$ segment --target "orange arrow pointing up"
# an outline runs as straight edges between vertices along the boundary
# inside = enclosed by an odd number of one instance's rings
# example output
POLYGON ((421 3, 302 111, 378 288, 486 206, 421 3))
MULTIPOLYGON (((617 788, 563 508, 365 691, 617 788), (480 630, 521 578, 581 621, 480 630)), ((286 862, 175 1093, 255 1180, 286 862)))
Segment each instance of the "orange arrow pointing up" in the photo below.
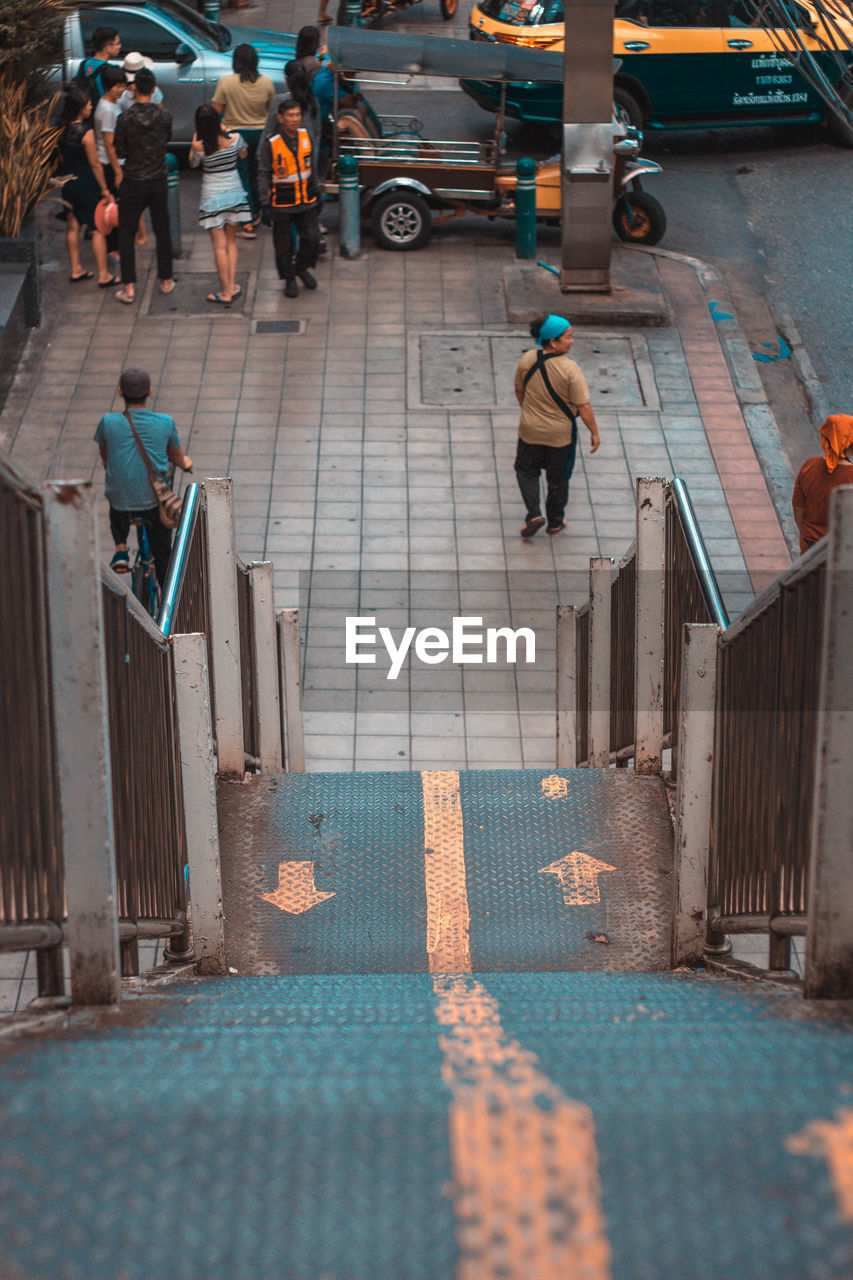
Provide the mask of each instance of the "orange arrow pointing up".
POLYGON ((540 870, 540 874, 554 874, 560 878, 565 905, 586 905, 600 903, 598 876, 601 872, 616 870, 612 866, 582 852, 573 851, 561 859, 540 870))
POLYGON ((305 913, 318 903, 335 895, 335 893, 317 890, 314 883, 314 861, 288 861, 279 863, 279 881, 277 889, 273 893, 259 895, 264 899, 284 911, 293 914, 305 913))

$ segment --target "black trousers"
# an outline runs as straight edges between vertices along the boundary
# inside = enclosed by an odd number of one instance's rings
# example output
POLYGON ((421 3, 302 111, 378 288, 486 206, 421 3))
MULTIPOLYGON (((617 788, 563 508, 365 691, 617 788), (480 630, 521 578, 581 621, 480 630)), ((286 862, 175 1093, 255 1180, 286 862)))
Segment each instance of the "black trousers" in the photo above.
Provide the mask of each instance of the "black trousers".
POLYGON ((109 515, 111 532, 115 543, 127 543, 132 520, 141 520, 148 532, 149 541, 158 581, 162 589, 165 584, 171 553, 171 541, 172 531, 164 526, 160 520, 158 506, 136 511, 126 511, 118 510, 110 506, 109 515))
POLYGON ((577 442, 577 428, 574 424, 571 442, 567 445, 559 447, 528 443, 519 438, 515 463, 517 480, 528 518, 541 515, 540 496, 540 472, 545 471, 547 489, 546 516, 549 527, 559 526, 563 518, 568 497, 569 481, 574 467, 577 442))
POLYGON ((125 176, 118 190, 119 220, 119 250, 121 261, 122 283, 136 283, 135 256, 135 237, 140 217, 145 209, 150 209, 152 226, 156 241, 158 277, 163 281, 172 277, 172 248, 168 209, 166 177, 139 182, 125 176))
POLYGON ((273 241, 277 271, 280 279, 285 280, 292 279, 303 271, 312 269, 316 264, 320 244, 319 221, 319 206, 317 202, 307 207, 294 206, 286 209, 272 208, 272 220, 273 241), (298 237, 298 244, 294 253, 294 229, 298 237))

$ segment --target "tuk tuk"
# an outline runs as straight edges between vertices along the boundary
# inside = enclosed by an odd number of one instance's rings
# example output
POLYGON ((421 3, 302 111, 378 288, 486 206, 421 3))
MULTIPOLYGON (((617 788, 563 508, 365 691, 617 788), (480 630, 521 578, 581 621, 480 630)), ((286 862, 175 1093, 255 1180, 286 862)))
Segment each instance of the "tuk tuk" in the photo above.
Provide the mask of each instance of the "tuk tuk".
MULTIPOLYGON (((504 111, 507 85, 521 81, 563 82, 563 55, 506 44, 477 43, 463 40, 371 32, 356 28, 334 27, 328 31, 328 49, 336 81, 331 165, 324 190, 337 195, 337 163, 343 154, 357 159, 362 209, 378 245, 390 250, 421 249, 429 240, 433 226, 463 214, 512 219, 515 215, 516 166, 505 161, 504 111), (427 140, 420 120, 409 116, 377 116, 365 98, 353 106, 352 81, 369 94, 370 85, 399 89, 416 87, 426 77, 493 81, 501 88, 493 137, 485 142, 427 140)), ((639 157, 642 134, 613 116, 613 226, 622 240, 655 245, 664 235, 667 219, 659 202, 642 188, 642 177, 660 172, 660 165, 639 157)), ((559 225, 562 193, 561 157, 557 155, 536 165, 536 218, 559 225)))

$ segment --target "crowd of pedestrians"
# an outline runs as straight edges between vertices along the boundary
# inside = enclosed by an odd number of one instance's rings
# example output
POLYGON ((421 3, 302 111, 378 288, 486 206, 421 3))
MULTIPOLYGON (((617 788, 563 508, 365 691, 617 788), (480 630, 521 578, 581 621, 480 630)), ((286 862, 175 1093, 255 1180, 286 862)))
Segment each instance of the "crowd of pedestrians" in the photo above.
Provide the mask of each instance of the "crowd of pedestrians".
MULTIPOLYGON (((207 295, 208 302, 227 307, 242 293, 236 282, 237 238, 256 239, 258 222, 272 227, 276 264, 287 298, 298 296, 298 279, 307 290, 318 287, 313 270, 324 247, 319 219, 320 180, 329 159, 320 124, 332 106, 334 77, 323 63, 319 27, 301 29, 294 60, 284 69, 287 92, 276 96, 273 80, 259 72, 257 51, 247 43, 235 47, 231 73, 220 78, 211 102, 198 106, 188 163, 202 170, 198 223, 210 233, 219 287, 207 295)), ((150 59, 131 51, 120 66, 121 35, 109 27, 94 32, 92 54, 83 60, 74 81, 65 87, 58 123, 62 129, 59 146, 70 282, 92 281, 96 273, 85 268, 81 259, 81 234, 91 239, 99 288, 117 287, 116 299, 127 306, 136 302, 136 245, 146 243, 145 214, 148 210, 155 240, 159 290, 166 295, 174 290, 172 237, 168 209, 167 155, 172 133, 172 117, 156 79, 150 59)))

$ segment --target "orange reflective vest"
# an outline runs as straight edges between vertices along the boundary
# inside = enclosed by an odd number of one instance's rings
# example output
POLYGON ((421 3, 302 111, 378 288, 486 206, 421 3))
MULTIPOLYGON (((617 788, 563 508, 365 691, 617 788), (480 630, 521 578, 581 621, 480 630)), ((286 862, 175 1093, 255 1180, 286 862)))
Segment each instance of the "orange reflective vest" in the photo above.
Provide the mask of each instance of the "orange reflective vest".
POLYGON ((312 170, 311 164, 312 148, 310 137, 305 129, 300 128, 297 135, 296 154, 280 135, 273 136, 270 140, 272 162, 271 183, 271 206, 277 208, 313 203, 315 198, 308 195, 308 185, 312 170))

